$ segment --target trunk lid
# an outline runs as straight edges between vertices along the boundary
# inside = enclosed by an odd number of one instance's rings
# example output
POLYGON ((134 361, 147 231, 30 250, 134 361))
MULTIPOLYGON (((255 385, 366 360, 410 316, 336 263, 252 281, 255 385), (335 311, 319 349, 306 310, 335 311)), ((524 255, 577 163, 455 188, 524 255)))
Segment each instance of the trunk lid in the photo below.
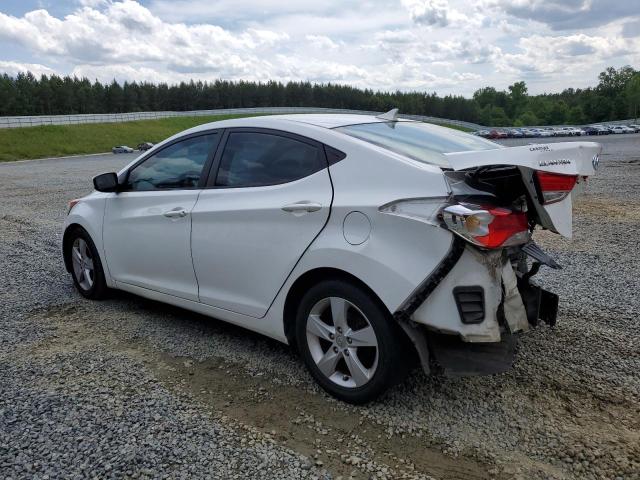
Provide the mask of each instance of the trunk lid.
MULTIPOLYGON (((534 177, 537 171, 578 176, 579 182, 584 182, 585 178, 594 174, 599 165, 599 155, 602 149, 600 144, 593 142, 558 142, 560 143, 534 144, 514 147, 498 148, 491 150, 456 152, 444 154, 448 159, 450 164, 454 171, 466 170, 481 167, 515 166, 519 169, 530 199, 536 211, 539 223, 546 228, 569 238, 572 234, 572 194, 557 203, 543 204, 534 177)), ((576 192, 575 187, 571 194, 576 192)))

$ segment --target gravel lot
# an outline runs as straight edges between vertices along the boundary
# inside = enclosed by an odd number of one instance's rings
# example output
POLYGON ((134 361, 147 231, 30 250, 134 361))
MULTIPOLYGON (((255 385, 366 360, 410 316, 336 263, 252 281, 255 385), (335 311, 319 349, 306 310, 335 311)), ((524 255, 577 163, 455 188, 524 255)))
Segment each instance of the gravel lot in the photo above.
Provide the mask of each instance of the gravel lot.
MULTIPOLYGON (((224 323, 122 293, 103 303, 85 301, 75 292, 60 256, 61 228, 68 200, 89 192, 91 175, 117 169, 130 160, 130 155, 108 155, 0 164, 0 478, 188 478, 421 478, 454 479, 521 478, 640 479, 640 340, 637 317, 640 306, 640 258, 637 238, 640 234, 640 135, 589 137, 604 144, 601 169, 575 207, 574 240, 568 241, 542 231, 537 234, 540 243, 565 267, 561 271, 540 273, 539 280, 562 297, 557 328, 540 327, 522 338, 519 362, 512 372, 498 376, 466 379, 427 378, 419 372, 374 404, 359 408, 342 404, 322 394, 286 346, 224 323)), ((520 144, 532 141, 508 140, 504 144, 520 144)))

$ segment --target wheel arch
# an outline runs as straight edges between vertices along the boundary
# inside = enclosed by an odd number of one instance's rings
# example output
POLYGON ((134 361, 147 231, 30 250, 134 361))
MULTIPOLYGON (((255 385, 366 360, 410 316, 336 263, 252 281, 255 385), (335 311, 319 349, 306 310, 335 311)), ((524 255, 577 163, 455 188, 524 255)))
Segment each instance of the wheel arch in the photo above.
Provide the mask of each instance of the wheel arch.
POLYGON ((63 258, 65 266, 67 272, 71 272, 72 267, 71 263, 71 259, 68 254, 70 242, 72 241, 73 237, 73 233, 78 230, 82 230, 86 232, 90 236, 89 232, 79 223, 70 223, 65 229, 63 235, 62 244, 62 248, 63 258))
MULTIPOLYGON (((283 312, 283 320, 284 332, 288 342, 291 347, 297 350, 296 337, 295 333, 296 311, 299 301, 307 290, 312 286, 322 281, 329 280, 344 280, 361 288, 369 294, 379 306, 388 316, 389 322, 395 322, 392 313, 374 290, 358 277, 346 271, 337 268, 329 267, 319 267, 307 271, 298 277, 291 286, 288 291, 286 297, 283 312)), ((398 330, 407 342, 409 339, 400 327, 398 330)))

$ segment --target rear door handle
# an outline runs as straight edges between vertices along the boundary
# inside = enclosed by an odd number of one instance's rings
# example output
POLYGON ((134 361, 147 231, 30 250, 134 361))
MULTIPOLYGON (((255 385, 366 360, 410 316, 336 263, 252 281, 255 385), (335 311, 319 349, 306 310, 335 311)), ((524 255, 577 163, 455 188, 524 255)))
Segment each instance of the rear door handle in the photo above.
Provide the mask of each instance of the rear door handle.
POLYGON ((164 216, 170 218, 179 218, 184 217, 186 216, 188 212, 184 209, 180 207, 177 207, 169 211, 163 213, 164 216))
POLYGON ((322 204, 311 202, 305 201, 301 201, 283 206, 282 209, 283 211, 291 213, 302 212, 314 212, 319 210, 322 208, 322 204))

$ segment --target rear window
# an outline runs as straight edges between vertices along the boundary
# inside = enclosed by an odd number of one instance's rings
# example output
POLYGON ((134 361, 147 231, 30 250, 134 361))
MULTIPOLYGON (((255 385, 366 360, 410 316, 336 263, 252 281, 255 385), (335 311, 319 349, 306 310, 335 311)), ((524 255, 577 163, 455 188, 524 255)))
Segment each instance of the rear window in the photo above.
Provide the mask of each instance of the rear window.
POLYGON ((443 153, 484 150, 500 148, 498 144, 464 132, 449 128, 418 122, 408 122, 393 121, 389 122, 384 122, 350 125, 334 129, 349 135, 379 146, 421 162, 435 165, 450 169, 450 165, 443 153))

